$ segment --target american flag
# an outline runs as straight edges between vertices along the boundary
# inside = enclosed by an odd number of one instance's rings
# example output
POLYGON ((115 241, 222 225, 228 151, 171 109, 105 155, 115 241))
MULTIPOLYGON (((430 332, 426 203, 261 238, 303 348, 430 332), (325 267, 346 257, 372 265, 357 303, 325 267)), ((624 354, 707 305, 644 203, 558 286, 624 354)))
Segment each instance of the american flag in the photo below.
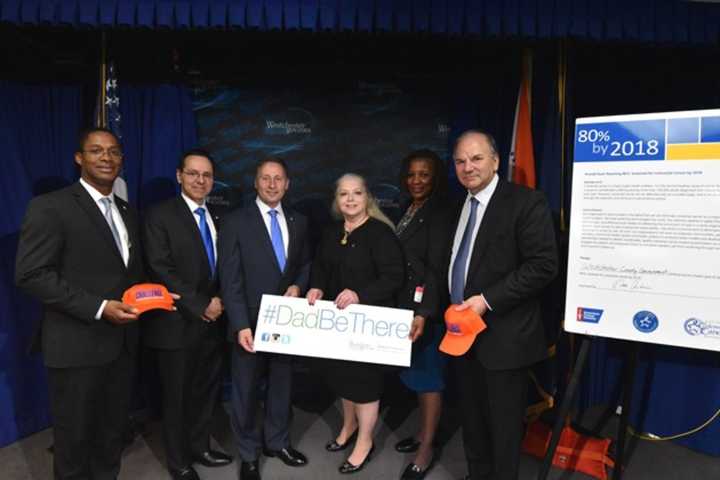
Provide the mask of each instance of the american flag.
MULTIPOLYGON (((98 126, 103 126, 111 131, 122 141, 121 119, 119 91, 116 72, 113 62, 107 63, 107 72, 104 83, 99 92, 98 109, 97 120, 98 126), (101 108, 101 104, 104 100, 104 108, 101 108)), ((120 174, 116 179, 113 186, 113 193, 124 200, 128 201, 128 194, 127 185, 124 179, 124 170, 121 170, 120 174)))

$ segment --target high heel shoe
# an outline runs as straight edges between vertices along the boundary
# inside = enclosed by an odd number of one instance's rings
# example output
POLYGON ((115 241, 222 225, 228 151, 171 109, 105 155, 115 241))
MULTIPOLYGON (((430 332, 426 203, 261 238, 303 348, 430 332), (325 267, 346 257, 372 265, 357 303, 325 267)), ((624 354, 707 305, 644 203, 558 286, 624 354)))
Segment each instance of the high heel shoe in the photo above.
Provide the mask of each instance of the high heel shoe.
POLYGON ((404 439, 396 443, 394 448, 397 452, 404 453, 413 453, 417 451, 420 446, 421 442, 416 440, 415 438, 411 436, 404 439))
POLYGON ((427 466, 423 468, 414 463, 411 463, 407 465, 400 478, 400 480, 423 480, 427 474, 433 467, 435 463, 435 454, 433 454, 427 466))
POLYGON ((351 436, 349 436, 343 444, 338 443, 335 438, 328 442, 325 446, 326 451, 335 452, 345 450, 351 443, 355 441, 358 433, 358 429, 356 429, 351 436))
POLYGON ((357 472, 363 469, 367 463, 371 460, 374 449, 374 443, 363 461, 358 465, 354 465, 347 460, 339 467, 338 471, 342 474, 352 474, 357 472))

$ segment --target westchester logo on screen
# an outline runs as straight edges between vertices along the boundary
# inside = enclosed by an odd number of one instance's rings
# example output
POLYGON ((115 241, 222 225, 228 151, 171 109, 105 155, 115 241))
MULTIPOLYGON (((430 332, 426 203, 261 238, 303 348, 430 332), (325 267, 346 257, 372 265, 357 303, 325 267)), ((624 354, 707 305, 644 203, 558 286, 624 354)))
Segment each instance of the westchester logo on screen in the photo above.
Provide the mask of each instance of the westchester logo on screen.
POLYGON ((332 330, 339 333, 377 337, 386 337, 407 338, 409 331, 409 326, 404 323, 381 320, 376 320, 360 312, 338 312, 331 309, 320 309, 309 312, 297 311, 287 305, 281 305, 267 304, 259 316, 259 321, 276 326, 291 326, 295 328, 300 328, 323 331, 328 331, 332 330))

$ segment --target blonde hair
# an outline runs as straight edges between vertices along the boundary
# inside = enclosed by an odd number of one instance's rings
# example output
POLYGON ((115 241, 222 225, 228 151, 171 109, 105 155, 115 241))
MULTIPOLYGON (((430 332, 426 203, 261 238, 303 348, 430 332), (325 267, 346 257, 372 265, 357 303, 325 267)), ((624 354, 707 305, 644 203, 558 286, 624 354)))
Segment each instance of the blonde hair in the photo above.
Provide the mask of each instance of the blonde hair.
POLYGON ((356 180, 361 183, 367 197, 367 202, 366 211, 369 216, 388 225, 391 229, 395 230, 395 226, 391 220, 382 212, 376 199, 372 194, 367 187, 367 183, 364 177, 358 174, 352 173, 346 173, 337 179, 335 183, 335 191, 331 209, 332 216, 337 219, 341 219, 343 218, 337 202, 337 197, 340 184, 346 180, 356 180))

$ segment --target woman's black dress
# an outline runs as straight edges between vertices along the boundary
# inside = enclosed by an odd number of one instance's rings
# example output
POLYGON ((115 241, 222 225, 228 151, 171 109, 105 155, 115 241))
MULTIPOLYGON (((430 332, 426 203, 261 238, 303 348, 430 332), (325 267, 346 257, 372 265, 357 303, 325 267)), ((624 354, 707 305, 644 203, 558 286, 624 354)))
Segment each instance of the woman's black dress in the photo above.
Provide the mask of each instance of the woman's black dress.
POLYGON ((398 307, 414 310, 415 315, 423 315, 426 319, 425 330, 421 337, 413 344, 412 360, 411 367, 400 372, 400 378, 407 387, 416 392, 439 392, 445 388, 444 374, 447 357, 437 349, 446 330, 441 310, 441 291, 447 290, 447 277, 443 278, 443 262, 450 247, 449 243, 450 233, 448 209, 442 199, 431 197, 412 216, 408 223, 406 219, 411 217, 407 213, 398 225, 398 236, 404 251, 406 266, 406 281, 398 296, 398 307), (416 287, 425 287, 419 302, 416 296, 416 287))
MULTIPOLYGON (((310 287, 320 289, 324 292, 323 299, 331 301, 344 289, 356 291, 360 304, 391 307, 395 306, 395 299, 404 279, 404 264, 402 250, 398 240, 391 228, 380 221, 371 218, 349 234, 345 246, 341 243, 344 233, 344 224, 340 222, 331 225, 324 231, 312 269, 310 287)), ((365 403, 378 400, 382 392, 383 376, 383 367, 377 364, 327 359, 319 362, 320 373, 333 391, 342 398, 358 403, 365 403)))

